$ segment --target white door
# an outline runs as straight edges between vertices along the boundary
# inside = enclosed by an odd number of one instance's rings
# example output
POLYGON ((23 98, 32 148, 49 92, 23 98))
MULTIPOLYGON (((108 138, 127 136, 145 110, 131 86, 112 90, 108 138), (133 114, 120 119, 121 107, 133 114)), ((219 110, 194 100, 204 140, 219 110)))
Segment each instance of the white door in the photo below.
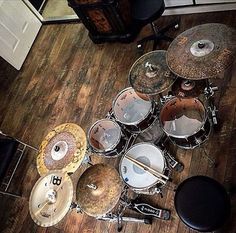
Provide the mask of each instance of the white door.
POLYGON ((42 24, 40 21, 30 10, 24 3, 22 0, 0 0, 0 56, 3 58, 17 69, 20 69, 39 31, 42 24))

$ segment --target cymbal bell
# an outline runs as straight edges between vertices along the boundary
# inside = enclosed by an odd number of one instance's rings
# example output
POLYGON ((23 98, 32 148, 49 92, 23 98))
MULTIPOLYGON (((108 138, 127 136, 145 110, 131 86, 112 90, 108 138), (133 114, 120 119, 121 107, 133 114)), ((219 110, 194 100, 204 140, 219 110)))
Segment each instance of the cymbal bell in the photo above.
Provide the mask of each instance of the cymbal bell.
POLYGON ((56 127, 50 132, 48 134, 42 142, 40 146, 39 153, 37 157, 37 167, 38 171, 41 176, 48 173, 51 170, 60 170, 64 171, 68 173, 74 173, 81 164, 85 156, 87 145, 86 135, 82 128, 78 125, 71 123, 66 123, 60 125, 56 127))
POLYGON ((137 91, 144 94, 150 95, 154 95, 162 92, 169 88, 174 82, 177 77, 171 72, 166 63, 166 51, 162 50, 157 50, 145 54, 135 61, 130 70, 129 75, 129 81, 131 86, 137 91))
POLYGON ((71 205, 73 196, 73 186, 72 182, 70 178, 67 174, 57 170, 53 171, 50 171, 47 175, 43 176, 37 181, 32 190, 30 195, 29 204, 29 208, 30 214, 35 223, 43 227, 48 227, 57 224, 65 216, 69 209, 71 205))
POLYGON ((227 26, 227 25, 215 23, 209 23, 196 26, 185 31, 176 37, 172 42, 167 50, 167 54, 166 58, 167 64, 170 70, 178 76, 186 79, 193 80, 198 80, 212 78, 219 78, 224 76, 221 76, 219 74, 227 69, 233 62, 235 58, 236 52, 236 30, 227 26))
POLYGON ((96 217, 102 216, 112 210, 118 202, 121 194, 122 188, 122 183, 119 175, 116 169, 110 165, 104 164, 97 164, 88 168, 82 175, 79 179, 76 192, 77 194, 77 201, 82 210, 87 214, 91 216, 96 217))
POLYGON ((204 91, 206 84, 205 80, 198 80, 196 81, 179 78, 178 78, 172 86, 172 91, 174 95, 175 96, 179 97, 183 97, 187 98, 187 97, 191 98, 198 97, 205 92, 204 91))

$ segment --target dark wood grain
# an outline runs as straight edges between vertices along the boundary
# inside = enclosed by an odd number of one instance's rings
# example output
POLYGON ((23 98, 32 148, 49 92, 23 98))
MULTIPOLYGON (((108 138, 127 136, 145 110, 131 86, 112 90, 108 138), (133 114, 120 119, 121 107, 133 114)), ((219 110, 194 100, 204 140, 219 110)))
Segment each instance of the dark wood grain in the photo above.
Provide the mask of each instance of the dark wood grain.
MULTIPOLYGON (((87 30, 80 24, 70 24, 66 25, 44 25, 41 30, 21 70, 17 71, 1 59, 0 64, 0 129, 6 133, 16 137, 38 148, 42 140, 55 126, 67 122, 72 122, 80 125, 87 132, 94 121, 105 117, 112 104, 112 101, 121 90, 128 86, 128 73, 131 66, 139 56, 136 50, 136 43, 124 44, 115 43, 96 45, 89 40, 87 30)), ((176 158, 184 164, 185 168, 181 173, 173 172, 173 182, 164 190, 162 199, 159 195, 142 197, 145 201, 162 208, 171 209, 171 221, 154 220, 151 226, 141 224, 125 223, 122 232, 129 233, 177 233, 194 232, 185 226, 179 219, 174 207, 174 190, 178 184, 188 177, 201 174, 213 177, 225 185, 231 184, 236 185, 236 98, 236 68, 229 82, 219 83, 221 88, 216 94, 216 101, 219 107, 220 129, 214 131, 204 147, 208 154, 218 162, 217 168, 209 167, 209 162, 203 155, 202 149, 197 147, 194 151, 171 148, 176 158)), ((54 232, 107 233, 116 232, 116 225, 112 223, 101 222, 84 214, 79 214, 74 210, 68 213, 64 219, 53 227, 47 228, 38 227, 31 219, 28 209, 28 201, 31 189, 39 177, 36 167, 37 152, 27 150, 9 190, 21 193, 22 197, 17 199, 0 195, 0 232, 9 233, 50 233, 54 232)), ((217 23, 224 23, 236 28, 235 11, 227 12, 186 15, 181 16, 181 24, 179 30, 172 31, 169 35, 174 37, 187 29, 199 24, 212 22, 217 23)), ((225 233, 236 233, 236 198, 232 195, 232 215, 227 225, 221 230, 225 233)), ((94 163, 105 162, 113 165, 118 164, 119 160, 109 160, 93 155, 92 159, 94 163)), ((83 166, 72 175, 74 190, 81 174, 87 167, 83 166)), ((159 25, 163 26, 175 18, 176 17, 163 17, 158 21, 159 25)), ((149 27, 145 27, 139 37, 144 36, 150 32, 149 27)), ((161 43, 158 48, 164 49, 168 48, 168 43, 161 43)), ((149 52, 152 46, 149 42, 145 47, 145 52, 149 52)))

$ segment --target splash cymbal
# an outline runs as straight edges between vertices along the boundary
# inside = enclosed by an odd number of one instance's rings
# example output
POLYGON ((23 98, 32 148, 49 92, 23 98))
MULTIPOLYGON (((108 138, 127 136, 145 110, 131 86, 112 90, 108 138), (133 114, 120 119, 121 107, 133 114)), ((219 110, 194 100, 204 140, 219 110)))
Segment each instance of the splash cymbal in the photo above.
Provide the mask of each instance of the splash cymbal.
POLYGON ((157 50, 145 54, 138 59, 132 66, 129 73, 129 81, 131 86, 137 91, 144 94, 153 95, 160 93, 164 91, 170 87, 175 81, 176 77, 173 73, 171 73, 166 63, 166 51, 162 50, 157 50))
POLYGON ((175 38, 170 45, 167 51, 167 64, 171 71, 180 77, 187 79, 194 80, 198 80, 210 78, 218 78, 220 73, 226 70, 233 62, 235 58, 236 52, 236 30, 227 26, 223 24, 214 23, 205 24, 196 26, 185 31, 175 38))
POLYGON ((197 81, 189 80, 178 78, 172 86, 172 91, 175 96, 182 97, 188 97, 192 98, 197 97, 205 92, 204 91, 206 84, 205 80, 199 80, 197 81))
POLYGON ((35 223, 43 227, 48 227, 57 224, 65 216, 69 209, 72 202, 73 192, 73 186, 72 182, 70 178, 67 174, 60 171, 50 171, 48 174, 42 177, 37 181, 32 190, 30 195, 29 204, 29 208, 30 214, 35 223))
POLYGON ((61 125, 60 125, 55 128, 50 132, 48 134, 42 142, 39 151, 37 158, 37 168, 40 175, 43 175, 47 173, 51 170, 60 170, 64 171, 68 173, 74 173, 81 164, 85 156, 87 146, 86 135, 82 128, 76 124, 70 123, 66 123, 61 125))
POLYGON ((116 169, 110 165, 102 164, 97 164, 88 168, 82 175, 79 179, 77 186, 77 201, 82 210, 87 214, 94 217, 98 217, 103 215, 107 213, 113 209, 118 202, 121 194, 122 188, 122 183, 119 175, 116 169))

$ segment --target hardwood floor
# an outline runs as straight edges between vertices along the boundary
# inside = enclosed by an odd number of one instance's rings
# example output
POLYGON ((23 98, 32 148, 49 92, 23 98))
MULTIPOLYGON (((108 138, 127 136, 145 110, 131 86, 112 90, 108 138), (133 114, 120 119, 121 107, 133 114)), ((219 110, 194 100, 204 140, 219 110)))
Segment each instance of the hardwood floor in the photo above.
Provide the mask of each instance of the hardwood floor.
MULTIPOLYGON (((114 43, 110 44, 95 45, 88 39, 87 32, 81 24, 70 24, 66 25, 47 25, 43 26, 33 47, 20 72, 18 72, 5 62, 0 59, 0 113, 0 128, 3 132, 16 137, 38 148, 42 140, 55 126, 67 122, 72 122, 78 124, 87 132, 93 122, 104 117, 110 108, 113 100, 119 91, 128 86, 128 73, 131 66, 138 57, 135 43, 127 44, 114 43)), ((186 178, 198 174, 210 176, 225 184, 230 183, 236 185, 236 114, 236 72, 234 72, 231 81, 227 84, 225 93, 221 97, 222 87, 216 94, 219 101, 219 116, 221 123, 221 128, 213 133, 206 145, 206 151, 219 163, 216 168, 210 167, 208 161, 202 156, 203 152, 199 149, 185 151, 180 149, 175 150, 176 158, 184 164, 185 168, 181 173, 173 172, 173 183, 177 185, 186 178)), ((22 198, 12 198, 5 196, 0 196, 0 232, 9 233, 27 232, 48 233, 66 232, 71 233, 106 233, 116 232, 116 224, 98 221, 83 214, 77 214, 74 210, 69 212, 59 224, 49 228, 38 227, 31 219, 28 209, 28 201, 31 189, 39 177, 36 167, 36 160, 37 154, 28 149, 18 170, 11 188, 22 194, 22 198)), ((147 201, 158 206, 171 210, 171 221, 154 220, 152 226, 130 223, 124 224, 123 233, 190 233, 195 232, 185 226, 179 219, 174 208, 174 190, 170 188, 165 190, 163 199, 158 195, 145 197, 147 201)), ((211 22, 217 22, 226 24, 236 28, 236 10, 231 12, 211 13, 187 15, 182 16, 179 30, 173 32, 171 36, 175 36, 187 29, 199 24, 211 22)), ((226 233, 236 233, 236 197, 232 195, 232 211, 231 218, 221 232, 226 233)), ((86 167, 82 167, 72 177, 75 188, 80 174, 86 167)), ((162 17, 159 25, 164 25, 175 17, 162 17)), ((99 157, 92 156, 93 163, 97 163, 106 160, 99 157)), ((166 49, 168 44, 163 43, 160 48, 166 49)), ((150 51, 151 46, 147 46, 145 52, 150 51)), ((142 33, 146 34, 149 30, 145 28, 142 33)), ((115 163, 109 159, 108 163, 115 163)))

